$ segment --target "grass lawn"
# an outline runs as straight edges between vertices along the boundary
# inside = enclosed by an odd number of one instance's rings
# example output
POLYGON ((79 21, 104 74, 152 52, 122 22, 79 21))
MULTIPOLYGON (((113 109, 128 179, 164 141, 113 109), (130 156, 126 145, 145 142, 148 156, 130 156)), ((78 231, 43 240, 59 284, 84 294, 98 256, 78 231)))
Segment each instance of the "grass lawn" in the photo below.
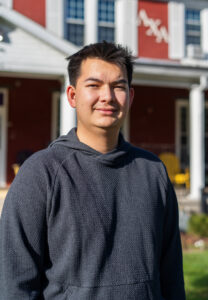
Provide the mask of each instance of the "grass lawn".
POLYGON ((184 262, 183 261, 184 267, 185 287, 187 300, 207 300, 208 298, 208 250, 204 251, 196 251, 186 252, 186 250, 183 254, 184 262))

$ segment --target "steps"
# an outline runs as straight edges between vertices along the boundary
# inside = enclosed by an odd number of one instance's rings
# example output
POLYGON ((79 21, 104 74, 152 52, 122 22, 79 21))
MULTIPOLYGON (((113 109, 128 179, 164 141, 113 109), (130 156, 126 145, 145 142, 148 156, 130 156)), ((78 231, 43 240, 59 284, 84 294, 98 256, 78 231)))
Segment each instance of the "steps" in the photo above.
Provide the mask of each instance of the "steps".
POLYGON ((5 198, 8 191, 8 188, 0 188, 0 215, 1 213, 4 201, 5 198))
POLYGON ((179 208, 179 210, 188 214, 197 213, 199 213, 201 210, 201 205, 200 201, 192 200, 194 199, 189 199, 189 190, 188 190, 184 188, 175 188, 175 190, 178 202, 179 208))

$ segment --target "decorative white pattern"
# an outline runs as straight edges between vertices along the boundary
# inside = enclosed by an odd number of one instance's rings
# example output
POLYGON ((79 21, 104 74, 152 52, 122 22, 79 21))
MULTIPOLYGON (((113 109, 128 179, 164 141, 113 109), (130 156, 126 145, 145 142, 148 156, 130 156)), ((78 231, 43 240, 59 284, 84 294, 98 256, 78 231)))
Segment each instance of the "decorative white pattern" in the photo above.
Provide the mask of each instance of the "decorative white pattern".
POLYGON ((143 9, 142 8, 139 12, 137 21, 137 25, 140 26, 144 25, 143 26, 147 27, 146 34, 148 36, 155 36, 156 39, 155 39, 157 43, 160 43, 164 41, 166 43, 168 43, 169 39, 167 28, 165 26, 161 26, 161 22, 162 23, 160 19, 155 19, 149 18, 145 10, 143 9))

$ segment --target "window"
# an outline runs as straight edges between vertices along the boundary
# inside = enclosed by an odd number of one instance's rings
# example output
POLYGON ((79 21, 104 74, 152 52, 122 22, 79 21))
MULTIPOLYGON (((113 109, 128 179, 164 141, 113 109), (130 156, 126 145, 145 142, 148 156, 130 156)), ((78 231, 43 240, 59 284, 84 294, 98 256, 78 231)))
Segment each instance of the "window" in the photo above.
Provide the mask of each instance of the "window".
POLYGON ((184 100, 181 100, 177 102, 177 117, 176 121, 177 131, 177 142, 176 140, 177 148, 177 155, 179 158, 181 167, 184 171, 189 165, 189 112, 188 101, 184 100))
POLYGON ((200 10, 186 9, 185 21, 186 25, 186 45, 192 44, 195 45, 200 45, 201 38, 201 34, 200 32, 201 28, 200 21, 200 10))
MULTIPOLYGON (((190 129, 189 122, 190 124, 189 117, 189 105, 188 101, 184 100, 179 100, 177 103, 177 117, 176 122, 177 122, 176 126, 177 130, 177 142, 176 140, 177 148, 177 154, 180 160, 180 163, 182 167, 182 169, 184 169, 189 166, 189 158, 190 154, 189 153, 190 147, 189 142, 190 144, 190 129)), ((206 101, 205 104, 205 161, 206 173, 208 169, 208 101, 206 101)), ((206 184, 208 184, 208 177, 206 180, 206 184)))
POLYGON ((66 39, 78 46, 82 46, 84 42, 84 0, 67 0, 66 3, 65 12, 66 16, 66 20, 65 35, 66 39))
POLYGON ((0 94, 0 106, 3 105, 4 105, 4 100, 3 102, 4 98, 3 100, 4 97, 2 96, 4 96, 1 92, 0 94))
POLYGON ((113 42, 115 33, 114 32, 114 17, 115 5, 114 0, 98 0, 98 41, 100 42, 104 40, 108 41, 109 42, 113 42))

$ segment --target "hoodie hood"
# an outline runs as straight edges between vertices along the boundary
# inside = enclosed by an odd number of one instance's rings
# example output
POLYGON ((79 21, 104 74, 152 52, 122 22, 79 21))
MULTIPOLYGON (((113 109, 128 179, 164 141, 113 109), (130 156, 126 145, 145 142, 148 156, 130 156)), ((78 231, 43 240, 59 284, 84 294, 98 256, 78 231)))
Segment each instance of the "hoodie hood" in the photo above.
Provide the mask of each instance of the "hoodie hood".
POLYGON ((73 150, 77 150, 88 156, 90 156, 104 163, 109 165, 113 165, 119 163, 121 159, 122 161, 124 158, 124 156, 128 155, 130 146, 130 144, 124 140, 123 136, 120 132, 119 135, 118 144, 115 149, 109 152, 104 154, 99 152, 85 144, 79 141, 79 140, 76 133, 76 128, 72 128, 67 135, 65 135, 61 136, 54 141, 48 146, 54 148, 52 147, 59 146, 66 147, 73 150))

